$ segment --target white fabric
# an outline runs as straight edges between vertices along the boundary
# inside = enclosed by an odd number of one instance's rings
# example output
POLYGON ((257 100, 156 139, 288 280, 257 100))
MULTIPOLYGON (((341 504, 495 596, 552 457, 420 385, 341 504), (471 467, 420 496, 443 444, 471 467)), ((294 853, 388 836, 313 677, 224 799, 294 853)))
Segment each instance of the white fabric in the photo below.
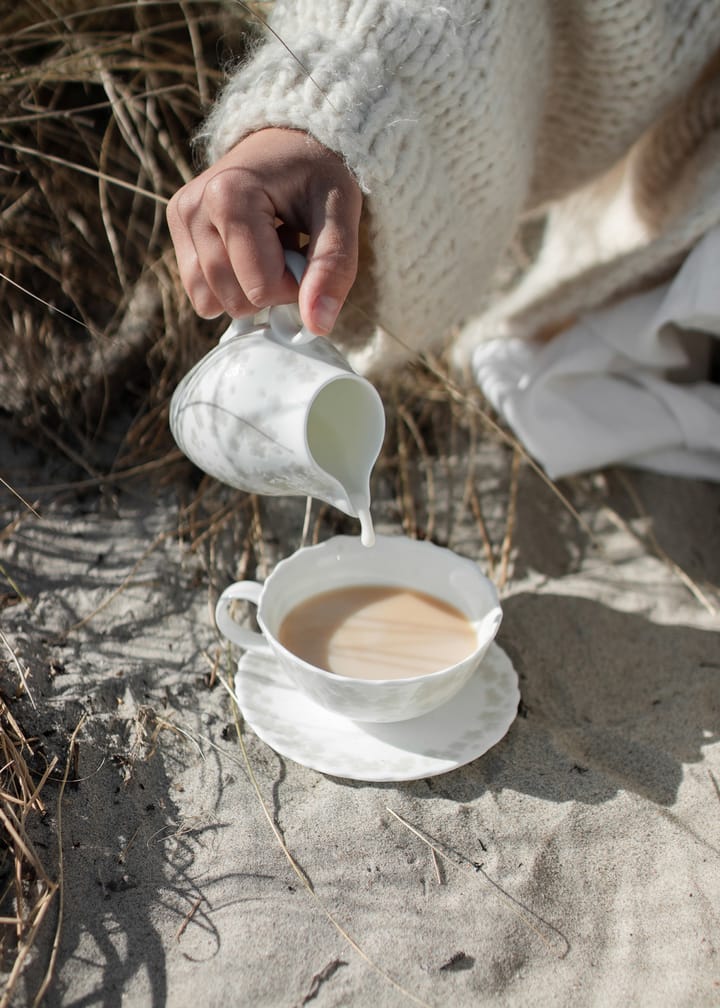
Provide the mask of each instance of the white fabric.
POLYGON ((689 346, 703 344, 698 333, 708 333, 707 342, 720 337, 720 228, 715 228, 695 247, 671 282, 581 318, 579 322, 543 346, 516 339, 492 339, 477 348, 472 359, 475 376, 483 392, 552 479, 618 462, 670 473, 720 481, 720 385, 686 379, 693 362, 689 346))

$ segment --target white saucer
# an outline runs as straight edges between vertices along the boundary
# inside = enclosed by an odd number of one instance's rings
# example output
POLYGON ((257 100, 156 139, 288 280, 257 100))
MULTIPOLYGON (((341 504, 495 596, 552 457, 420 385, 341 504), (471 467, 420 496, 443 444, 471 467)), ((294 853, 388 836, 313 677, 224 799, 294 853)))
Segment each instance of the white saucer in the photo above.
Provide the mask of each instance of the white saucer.
POLYGON ((396 782, 438 775, 459 767, 481 756, 504 736, 515 718, 520 698, 517 675, 507 654, 494 642, 469 682, 443 706, 412 720, 387 724, 360 723, 329 712, 301 694, 271 657, 246 652, 239 660, 235 689, 238 704, 249 727, 276 752, 312 769, 335 776, 361 781, 396 782))

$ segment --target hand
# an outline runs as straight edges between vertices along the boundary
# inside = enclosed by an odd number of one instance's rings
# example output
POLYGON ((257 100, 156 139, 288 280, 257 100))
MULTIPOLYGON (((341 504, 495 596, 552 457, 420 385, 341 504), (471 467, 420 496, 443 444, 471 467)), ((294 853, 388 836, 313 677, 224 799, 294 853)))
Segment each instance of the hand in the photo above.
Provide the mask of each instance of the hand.
POLYGON ((295 130, 270 128, 250 134, 207 170, 178 191, 168 203, 167 218, 184 287, 198 315, 209 319, 226 312, 234 318, 254 314, 259 308, 298 301, 303 323, 313 332, 325 336, 331 329, 357 273, 359 223, 362 200, 360 189, 341 159, 307 134, 295 130), (284 264, 283 243, 295 247, 300 233, 308 235, 307 266, 300 289, 284 264))

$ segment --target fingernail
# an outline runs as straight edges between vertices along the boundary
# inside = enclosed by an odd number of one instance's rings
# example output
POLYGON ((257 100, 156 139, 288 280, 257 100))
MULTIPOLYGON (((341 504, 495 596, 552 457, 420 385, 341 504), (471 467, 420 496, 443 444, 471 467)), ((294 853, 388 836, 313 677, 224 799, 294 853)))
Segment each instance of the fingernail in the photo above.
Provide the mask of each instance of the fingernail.
POLYGON ((340 311, 341 303, 338 299, 328 296, 320 296, 315 303, 313 315, 315 325, 325 332, 331 331, 340 311))

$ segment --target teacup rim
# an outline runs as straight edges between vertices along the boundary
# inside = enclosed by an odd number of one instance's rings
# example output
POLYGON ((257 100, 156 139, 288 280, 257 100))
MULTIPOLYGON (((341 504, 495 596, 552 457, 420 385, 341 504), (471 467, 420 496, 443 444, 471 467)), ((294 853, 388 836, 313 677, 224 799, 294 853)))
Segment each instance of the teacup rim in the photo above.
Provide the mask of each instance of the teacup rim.
MULTIPOLYGON (((474 669, 480 663, 489 645, 495 638, 503 617, 503 612, 497 587, 473 560, 447 547, 440 546, 427 540, 419 540, 399 535, 376 535, 376 544, 371 547, 360 546, 362 550, 375 549, 387 542, 412 543, 414 548, 441 552, 468 565, 491 592, 492 603, 481 617, 470 617, 466 612, 462 612, 477 634, 480 624, 495 615, 496 620, 495 632, 483 641, 477 640, 477 645, 467 656, 451 665, 422 674, 400 678, 362 679, 335 673, 308 662, 282 644, 275 633, 268 626, 261 612, 262 597, 268 584, 283 566, 287 566, 301 554, 319 550, 327 551, 340 541, 350 543, 355 547, 359 544, 359 537, 341 534, 319 543, 301 547, 289 556, 281 559, 262 583, 262 592, 257 617, 258 623, 273 649, 277 649, 292 662, 330 682, 342 681, 359 684, 373 691, 389 685, 411 684, 429 681, 446 677, 462 668, 469 662, 475 660, 474 669)), ((390 587, 408 587, 407 582, 391 579, 383 583, 390 587)), ((348 581, 348 587, 379 582, 348 581)), ((437 598, 447 603, 446 599, 438 593, 437 598)))

